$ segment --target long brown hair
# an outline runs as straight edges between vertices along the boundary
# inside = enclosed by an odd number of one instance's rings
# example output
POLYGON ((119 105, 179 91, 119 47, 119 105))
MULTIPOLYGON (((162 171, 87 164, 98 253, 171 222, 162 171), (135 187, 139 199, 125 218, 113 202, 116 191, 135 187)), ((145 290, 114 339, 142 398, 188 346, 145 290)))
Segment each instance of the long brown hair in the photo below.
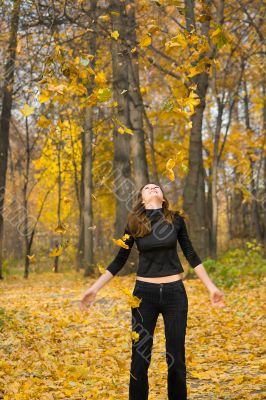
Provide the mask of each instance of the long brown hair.
MULTIPOLYGON (((145 183, 139 190, 137 194, 137 198, 132 208, 131 212, 129 212, 127 222, 127 228, 133 237, 143 237, 151 232, 151 222, 149 218, 146 214, 145 208, 142 202, 143 201, 142 196, 142 190, 146 185, 145 183)), ((162 219, 169 224, 173 223, 173 220, 176 213, 181 214, 179 211, 169 210, 169 203, 162 188, 160 187, 163 194, 164 200, 162 204, 163 212, 162 219)))

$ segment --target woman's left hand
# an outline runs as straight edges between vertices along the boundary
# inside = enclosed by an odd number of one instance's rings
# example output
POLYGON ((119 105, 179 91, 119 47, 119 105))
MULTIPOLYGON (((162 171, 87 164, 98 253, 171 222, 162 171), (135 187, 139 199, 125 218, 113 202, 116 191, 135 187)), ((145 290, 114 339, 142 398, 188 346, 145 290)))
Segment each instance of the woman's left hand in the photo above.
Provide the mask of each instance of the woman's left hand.
POLYGON ((221 308, 225 307, 224 299, 224 295, 222 291, 217 288, 215 288, 210 290, 210 299, 213 306, 221 308))

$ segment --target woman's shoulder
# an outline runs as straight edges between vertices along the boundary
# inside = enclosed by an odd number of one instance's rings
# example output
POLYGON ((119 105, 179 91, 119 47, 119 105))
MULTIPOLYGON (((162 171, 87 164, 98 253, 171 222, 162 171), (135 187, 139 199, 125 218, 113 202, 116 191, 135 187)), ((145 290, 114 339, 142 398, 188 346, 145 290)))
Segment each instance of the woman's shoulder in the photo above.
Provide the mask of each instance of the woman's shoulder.
POLYGON ((173 216, 177 219, 184 219, 185 217, 185 215, 183 211, 181 210, 170 210, 173 216))
POLYGON ((178 230, 182 225, 183 224, 185 219, 185 215, 183 211, 181 210, 171 210, 171 211, 173 218, 173 223, 178 230))

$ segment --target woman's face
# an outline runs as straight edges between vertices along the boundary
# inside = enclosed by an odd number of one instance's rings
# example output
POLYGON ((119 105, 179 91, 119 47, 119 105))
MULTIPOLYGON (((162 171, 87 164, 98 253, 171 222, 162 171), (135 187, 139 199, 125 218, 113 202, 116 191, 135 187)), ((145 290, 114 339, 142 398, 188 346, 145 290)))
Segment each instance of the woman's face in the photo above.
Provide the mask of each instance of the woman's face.
POLYGON ((152 200, 153 204, 154 202, 158 204, 163 202, 164 198, 163 197, 163 193, 161 189, 158 185, 154 184, 146 184, 142 190, 142 198, 144 205, 148 205, 152 200))

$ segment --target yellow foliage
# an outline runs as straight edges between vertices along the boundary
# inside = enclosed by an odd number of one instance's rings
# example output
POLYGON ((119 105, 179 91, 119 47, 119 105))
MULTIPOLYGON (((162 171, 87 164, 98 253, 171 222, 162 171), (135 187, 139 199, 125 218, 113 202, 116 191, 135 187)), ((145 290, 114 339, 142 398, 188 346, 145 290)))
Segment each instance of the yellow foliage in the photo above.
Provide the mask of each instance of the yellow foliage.
POLYGON ((23 114, 26 118, 27 117, 34 113, 34 107, 29 106, 27 103, 26 103, 20 111, 22 115, 23 114))
POLYGON ((114 31, 112 32, 111 33, 111 37, 115 39, 116 40, 117 40, 119 36, 120 36, 118 31, 114 31))
POLYGON ((40 96, 39 94, 38 99, 41 104, 47 102, 50 98, 50 94, 48 90, 42 90, 40 96))
POLYGON ((36 124, 36 126, 40 127, 41 128, 47 128, 51 125, 52 121, 48 119, 43 115, 41 115, 38 120, 36 124))
POLYGON ((144 36, 140 41, 140 46, 141 48, 148 47, 151 43, 151 36, 147 35, 148 36, 144 36))

